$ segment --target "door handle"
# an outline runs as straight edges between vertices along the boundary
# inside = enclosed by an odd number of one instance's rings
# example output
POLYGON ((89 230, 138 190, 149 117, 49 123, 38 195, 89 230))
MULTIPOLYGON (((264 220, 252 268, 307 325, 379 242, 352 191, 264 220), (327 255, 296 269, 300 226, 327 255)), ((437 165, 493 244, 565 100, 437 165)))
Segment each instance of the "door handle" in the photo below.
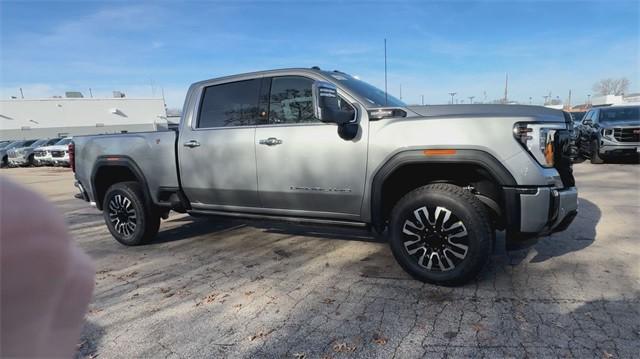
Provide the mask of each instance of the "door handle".
POLYGON ((194 140, 190 140, 186 142, 185 141, 184 146, 187 147, 192 148, 201 146, 200 145, 200 143, 198 141, 194 140))
POLYGON ((270 146, 272 146, 282 144, 283 141, 274 137, 272 137, 265 139, 261 139, 259 142, 259 144, 270 146))

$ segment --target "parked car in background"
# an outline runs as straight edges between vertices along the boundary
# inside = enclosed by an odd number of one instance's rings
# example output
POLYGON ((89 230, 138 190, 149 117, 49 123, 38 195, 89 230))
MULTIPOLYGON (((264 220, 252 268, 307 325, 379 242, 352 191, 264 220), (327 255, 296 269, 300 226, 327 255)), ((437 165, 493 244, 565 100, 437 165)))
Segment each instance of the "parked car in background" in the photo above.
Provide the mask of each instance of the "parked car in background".
POLYGON ((37 140, 17 140, 19 141, 14 141, 10 143, 4 147, 0 149, 1 167, 5 167, 9 166, 8 153, 10 151, 15 148, 20 148, 26 146, 28 146, 37 140))
POLYGON ((577 128, 577 133, 576 144, 579 148, 580 154, 589 159, 595 164, 602 163, 606 160, 616 157, 627 156, 639 156, 640 152, 640 106, 612 106, 608 107, 593 108, 584 116, 577 128))
POLYGON ((54 143, 60 140, 60 138, 53 139, 42 139, 31 141, 27 141, 27 143, 22 144, 22 147, 14 147, 8 151, 8 158, 9 166, 15 167, 20 166, 29 166, 34 164, 34 153, 35 149, 42 146, 46 146, 54 143))
POLYGON ((60 139, 52 145, 39 147, 35 149, 34 154, 34 164, 39 166, 44 165, 68 165, 68 144, 72 142, 72 137, 68 137, 66 138, 60 139), (53 154, 55 152, 56 157, 54 159, 53 154))

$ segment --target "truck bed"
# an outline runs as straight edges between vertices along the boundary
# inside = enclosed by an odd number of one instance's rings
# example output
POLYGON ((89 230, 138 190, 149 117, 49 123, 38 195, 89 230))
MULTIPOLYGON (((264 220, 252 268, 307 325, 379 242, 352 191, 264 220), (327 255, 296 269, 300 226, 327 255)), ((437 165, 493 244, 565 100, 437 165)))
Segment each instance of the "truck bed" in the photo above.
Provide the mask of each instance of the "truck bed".
POLYGON ((146 132, 106 135, 78 136, 73 138, 75 149, 76 178, 80 181, 88 193, 94 193, 92 178, 97 175, 94 170, 100 161, 120 161, 130 163, 139 176, 144 176, 151 196, 155 203, 158 199, 159 190, 163 188, 178 188, 179 184, 178 180, 175 148, 177 132, 173 131, 155 131, 146 132))

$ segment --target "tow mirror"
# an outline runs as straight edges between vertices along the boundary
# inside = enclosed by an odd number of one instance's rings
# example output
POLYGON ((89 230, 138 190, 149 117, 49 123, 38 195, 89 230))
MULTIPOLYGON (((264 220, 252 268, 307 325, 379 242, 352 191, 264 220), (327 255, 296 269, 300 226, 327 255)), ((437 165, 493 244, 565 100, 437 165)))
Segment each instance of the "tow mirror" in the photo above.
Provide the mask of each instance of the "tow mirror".
POLYGON ((339 100, 336 86, 332 83, 321 81, 315 81, 312 88, 314 112, 316 118, 323 122, 330 123, 335 123, 340 126, 355 122, 356 118, 356 111, 340 109, 339 100))

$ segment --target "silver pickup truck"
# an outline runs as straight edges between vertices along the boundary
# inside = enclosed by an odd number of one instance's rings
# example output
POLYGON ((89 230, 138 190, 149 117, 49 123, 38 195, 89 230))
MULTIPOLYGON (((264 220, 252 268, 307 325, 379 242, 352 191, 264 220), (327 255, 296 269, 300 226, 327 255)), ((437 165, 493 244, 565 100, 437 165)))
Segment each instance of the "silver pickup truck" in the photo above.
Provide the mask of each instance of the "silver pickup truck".
POLYGON ((445 285, 459 285, 475 277, 487 262, 497 230, 506 230, 507 244, 515 244, 567 228, 577 214, 577 195, 571 165, 571 145, 567 125, 571 119, 568 113, 542 107, 510 105, 411 106, 348 74, 314 68, 274 70, 213 79, 192 84, 186 96, 179 132, 172 131, 74 137, 70 158, 80 196, 103 212, 107 227, 117 240, 126 245, 139 245, 152 239, 158 231, 161 218, 167 218, 169 210, 194 214, 284 220, 306 223, 365 227, 384 234, 398 263, 418 280, 445 285))

